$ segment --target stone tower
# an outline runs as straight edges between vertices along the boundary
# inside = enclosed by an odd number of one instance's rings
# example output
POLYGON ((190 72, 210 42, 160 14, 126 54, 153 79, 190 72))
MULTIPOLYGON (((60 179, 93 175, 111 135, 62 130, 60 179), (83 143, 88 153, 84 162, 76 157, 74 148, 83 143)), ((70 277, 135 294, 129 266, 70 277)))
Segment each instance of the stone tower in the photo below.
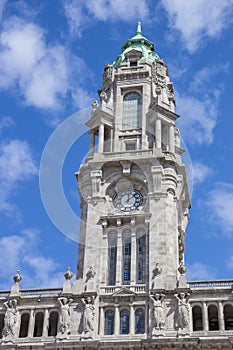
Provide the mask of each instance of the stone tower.
POLYGON ((102 88, 99 92, 100 104, 93 100, 90 119, 87 123, 90 130, 90 144, 88 156, 77 174, 78 184, 81 201, 81 217, 77 271, 75 282, 71 283, 73 275, 69 267, 64 275, 65 281, 61 288, 20 289, 21 274, 18 270, 13 278, 14 282, 10 290, 0 291, 0 347, 4 350, 30 349, 51 350, 101 350, 190 349, 194 350, 219 349, 225 350, 233 348, 233 281, 185 281, 184 244, 190 201, 185 167, 181 156, 184 151, 181 146, 179 132, 175 125, 178 116, 175 112, 175 102, 172 84, 169 79, 167 67, 155 52, 153 44, 142 35, 140 22, 136 34, 123 45, 122 52, 112 64, 105 65, 102 88))
POLYGON ((101 333, 135 334, 135 306, 145 305, 141 310, 147 322, 143 329, 137 331, 143 333, 150 328, 148 311, 145 306, 150 296, 155 294, 187 287, 185 277, 184 254, 184 241, 190 203, 185 167, 181 157, 183 150, 180 145, 179 131, 174 124, 179 116, 175 112, 175 101, 172 83, 169 78, 167 67, 154 50, 154 45, 142 35, 140 22, 138 24, 137 33, 122 46, 122 53, 115 59, 114 63, 105 65, 104 70, 102 88, 99 92, 100 104, 93 100, 91 117, 87 124, 90 130, 90 149, 85 163, 77 174, 79 191, 81 198, 82 221, 80 231, 77 277, 77 285, 88 292, 95 291, 99 297, 99 303, 103 305, 99 318, 101 322, 101 333), (121 294, 130 298, 131 309, 124 313, 130 320, 127 332, 121 323, 122 315, 117 306, 121 294), (113 320, 102 319, 106 308, 109 303, 115 304, 113 320), (88 276, 90 269, 95 272, 89 282, 88 276))

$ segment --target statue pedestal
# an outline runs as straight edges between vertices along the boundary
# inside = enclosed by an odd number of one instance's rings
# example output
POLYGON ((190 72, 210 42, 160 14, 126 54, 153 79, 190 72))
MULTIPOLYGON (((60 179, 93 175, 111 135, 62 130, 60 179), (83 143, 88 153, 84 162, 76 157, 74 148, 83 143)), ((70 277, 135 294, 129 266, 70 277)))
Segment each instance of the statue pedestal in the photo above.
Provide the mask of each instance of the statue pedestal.
POLYGON ((165 334, 165 330, 163 329, 153 329, 152 332, 152 337, 153 339, 159 337, 163 337, 165 334))

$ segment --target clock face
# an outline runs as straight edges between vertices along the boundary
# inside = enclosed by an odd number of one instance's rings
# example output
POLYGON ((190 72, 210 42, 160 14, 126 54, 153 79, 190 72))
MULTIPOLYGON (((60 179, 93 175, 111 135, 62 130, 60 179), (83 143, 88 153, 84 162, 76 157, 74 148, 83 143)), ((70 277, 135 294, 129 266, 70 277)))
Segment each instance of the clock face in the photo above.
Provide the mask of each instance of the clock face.
POLYGON ((126 212, 130 212, 135 210, 139 208, 139 206, 141 206, 143 202, 143 198, 142 194, 138 191, 134 189, 125 189, 127 190, 123 190, 116 194, 113 201, 114 205, 118 210, 126 212))

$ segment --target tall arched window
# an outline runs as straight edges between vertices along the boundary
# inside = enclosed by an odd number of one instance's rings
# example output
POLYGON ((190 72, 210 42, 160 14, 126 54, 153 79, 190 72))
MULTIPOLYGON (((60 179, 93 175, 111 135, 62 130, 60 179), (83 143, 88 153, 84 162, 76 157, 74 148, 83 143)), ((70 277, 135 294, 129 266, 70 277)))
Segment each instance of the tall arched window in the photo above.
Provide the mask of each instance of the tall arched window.
POLYGON ((144 309, 140 308, 135 311, 135 334, 141 334, 145 333, 145 313, 144 309))
POLYGON ((139 128, 140 126, 141 106, 141 97, 139 93, 133 92, 125 95, 123 101, 123 124, 122 126, 124 130, 131 129, 139 128))
POLYGON ((209 327, 209 331, 215 331, 219 330, 218 314, 218 310, 216 306, 214 305, 210 305, 208 308, 208 313, 209 327))
POLYGON ((140 283, 145 283, 145 275, 146 257, 146 235, 144 230, 139 230, 137 233, 137 270, 136 268, 137 276, 137 283, 142 284, 140 283))
POLYGON ((44 316, 43 312, 38 312, 35 317, 35 321, 33 337, 41 337, 43 332, 43 328, 44 316))
POLYGON ((21 319, 19 335, 20 338, 24 338, 28 336, 28 332, 29 322, 30 315, 27 313, 25 313, 21 315, 21 319))
POLYGON ((0 314, 0 340, 2 337, 2 333, 4 326, 4 314, 0 314))
POLYGON ((49 316, 49 321, 48 336, 55 336, 57 335, 58 319, 58 312, 56 311, 52 311, 49 316))
POLYGON ((225 330, 233 330, 233 306, 230 304, 228 304, 224 306, 224 316, 225 330))
POLYGON ((122 310, 120 313, 120 334, 128 334, 129 332, 129 311, 127 310, 122 310))
POLYGON ((201 331, 203 330, 202 319, 202 310, 200 306, 194 306, 192 309, 193 328, 193 331, 201 331))
POLYGON ((107 310, 105 313, 105 323, 104 334, 107 335, 113 335, 114 333, 114 311, 112 310, 107 310))
POLYGON ((113 232, 110 233, 108 239, 108 262, 109 260, 108 267, 108 284, 111 285, 115 285, 116 283, 116 270, 117 252, 117 233, 113 231, 113 232))
POLYGON ((123 284, 130 284, 131 272, 131 235, 130 231, 127 231, 123 233, 123 267, 123 277, 122 275, 123 284))

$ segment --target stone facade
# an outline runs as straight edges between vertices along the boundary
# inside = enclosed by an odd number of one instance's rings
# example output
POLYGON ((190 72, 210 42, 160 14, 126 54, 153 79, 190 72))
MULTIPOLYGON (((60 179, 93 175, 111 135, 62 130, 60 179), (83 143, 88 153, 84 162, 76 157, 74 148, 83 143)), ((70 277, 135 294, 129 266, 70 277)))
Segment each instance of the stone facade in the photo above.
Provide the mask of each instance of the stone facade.
POLYGON ((90 120, 86 123, 90 130, 90 147, 86 161, 76 174, 78 182, 82 212, 80 230, 78 261, 75 282, 71 284, 72 273, 68 267, 62 289, 21 290, 19 285, 21 278, 19 270, 14 277, 14 283, 10 291, 0 291, 0 328, 2 349, 145 349, 233 349, 233 281, 214 281, 186 282, 186 270, 184 258, 186 229, 190 204, 188 181, 182 157, 183 150, 180 142, 179 131, 176 127, 175 98, 167 67, 154 51, 153 44, 143 37, 139 26, 136 35, 123 45, 123 51, 113 64, 105 65, 102 88, 99 92, 100 104, 93 100, 90 120))

